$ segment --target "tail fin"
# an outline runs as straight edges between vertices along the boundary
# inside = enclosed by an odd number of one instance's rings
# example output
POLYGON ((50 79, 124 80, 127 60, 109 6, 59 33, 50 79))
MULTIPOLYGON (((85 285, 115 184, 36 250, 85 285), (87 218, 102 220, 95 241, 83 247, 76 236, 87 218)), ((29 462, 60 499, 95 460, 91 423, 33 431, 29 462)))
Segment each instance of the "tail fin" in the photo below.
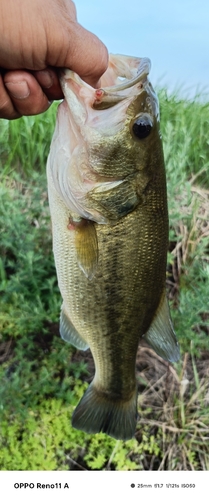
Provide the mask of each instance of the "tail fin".
POLYGON ((134 391, 131 398, 127 401, 112 399, 107 395, 97 390, 94 383, 92 382, 79 403, 74 412, 72 418, 72 425, 77 429, 82 430, 88 433, 96 433, 103 432, 117 439, 126 440, 130 439, 134 436, 137 420, 137 390, 134 391))

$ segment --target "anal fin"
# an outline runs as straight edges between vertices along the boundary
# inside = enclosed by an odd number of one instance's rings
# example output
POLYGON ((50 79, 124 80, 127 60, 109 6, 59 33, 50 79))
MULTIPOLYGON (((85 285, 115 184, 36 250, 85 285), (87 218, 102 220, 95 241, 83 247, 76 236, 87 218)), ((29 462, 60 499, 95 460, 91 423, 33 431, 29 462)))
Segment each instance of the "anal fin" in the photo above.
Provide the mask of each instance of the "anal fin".
POLYGON ((153 320, 149 329, 143 337, 146 341, 153 349, 157 354, 167 361, 173 362, 177 362, 180 357, 180 351, 178 342, 172 325, 166 293, 164 292, 157 310, 153 320))
POLYGON ((64 311, 63 307, 62 309, 60 319, 60 334, 62 338, 62 339, 71 344, 77 348, 81 350, 87 350, 89 346, 88 345, 85 340, 81 337, 64 311))

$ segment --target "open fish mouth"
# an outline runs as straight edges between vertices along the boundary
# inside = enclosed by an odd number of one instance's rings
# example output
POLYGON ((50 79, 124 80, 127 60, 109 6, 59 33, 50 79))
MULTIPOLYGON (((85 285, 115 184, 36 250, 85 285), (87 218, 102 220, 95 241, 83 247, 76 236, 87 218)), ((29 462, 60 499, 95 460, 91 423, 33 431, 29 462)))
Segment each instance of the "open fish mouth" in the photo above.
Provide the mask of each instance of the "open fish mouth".
POLYGON ((128 56, 116 55, 110 54, 109 59, 109 64, 107 70, 101 78, 101 87, 98 89, 94 89, 85 82, 76 74, 72 71, 67 69, 62 70, 61 75, 61 84, 65 95, 66 93, 66 80, 71 80, 72 89, 76 92, 77 89, 82 87, 84 93, 89 96, 88 103, 93 109, 106 109, 113 106, 119 102, 140 92, 140 88, 143 88, 143 83, 145 83, 149 74, 151 66, 151 62, 149 58, 139 58, 128 56))

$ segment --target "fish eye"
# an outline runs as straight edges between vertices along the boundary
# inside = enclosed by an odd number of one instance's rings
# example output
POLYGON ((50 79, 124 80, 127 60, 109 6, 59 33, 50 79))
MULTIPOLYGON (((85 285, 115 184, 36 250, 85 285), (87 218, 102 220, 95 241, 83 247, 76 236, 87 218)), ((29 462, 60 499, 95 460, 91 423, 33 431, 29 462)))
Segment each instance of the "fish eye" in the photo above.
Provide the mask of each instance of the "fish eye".
POLYGON ((135 137, 136 137, 139 139, 143 139, 147 137, 150 133, 152 129, 153 125, 152 121, 149 115, 144 114, 137 117, 137 118, 132 125, 132 131, 135 137))

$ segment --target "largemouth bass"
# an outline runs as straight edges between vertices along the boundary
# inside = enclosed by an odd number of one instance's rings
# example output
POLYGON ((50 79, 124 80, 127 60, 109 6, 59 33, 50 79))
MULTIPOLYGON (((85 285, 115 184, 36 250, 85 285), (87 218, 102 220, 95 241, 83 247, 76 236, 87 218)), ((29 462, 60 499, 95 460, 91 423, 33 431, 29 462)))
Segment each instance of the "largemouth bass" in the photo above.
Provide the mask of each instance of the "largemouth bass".
POLYGON ((150 67, 150 59, 111 55, 108 68, 101 81, 101 89, 95 89, 82 81, 78 75, 68 69, 62 72, 61 83, 65 99, 59 106, 56 127, 51 146, 47 167, 49 201, 52 222, 53 248, 59 286, 63 300, 60 321, 60 334, 64 340, 83 350, 90 348, 95 362, 95 377, 74 412, 72 422, 74 427, 90 433, 104 432, 117 439, 130 439, 134 434, 137 421, 137 387, 135 375, 135 361, 139 341, 142 337, 164 359, 173 362, 179 360, 179 347, 171 322, 165 288, 168 239, 168 220, 165 171, 159 123, 159 109, 157 97, 148 78, 150 67))

